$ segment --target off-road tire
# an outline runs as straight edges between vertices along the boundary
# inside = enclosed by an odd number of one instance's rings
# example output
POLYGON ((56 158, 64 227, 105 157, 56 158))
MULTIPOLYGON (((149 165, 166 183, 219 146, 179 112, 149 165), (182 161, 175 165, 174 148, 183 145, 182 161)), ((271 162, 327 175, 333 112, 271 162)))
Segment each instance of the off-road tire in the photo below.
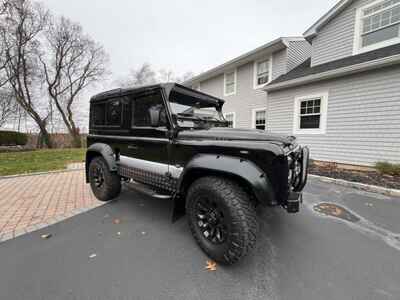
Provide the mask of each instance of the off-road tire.
POLYGON ((252 203, 248 194, 234 181, 220 177, 203 177, 195 181, 189 188, 186 200, 186 211, 188 218, 189 227, 196 241, 202 250, 212 259, 220 263, 227 264, 231 264, 235 263, 245 256, 255 245, 258 226, 254 204, 252 203), (226 236, 226 240, 221 244, 217 245, 210 242, 204 235, 198 223, 196 204, 203 197, 210 197, 222 211, 224 215, 228 218, 227 222, 229 225, 226 236))
POLYGON ((106 162, 103 157, 98 156, 93 159, 90 163, 89 168, 89 180, 91 188, 94 194, 98 200, 103 201, 107 201, 111 200, 115 198, 120 194, 121 188, 121 179, 119 175, 115 172, 110 171, 106 162), (96 185, 95 176, 97 167, 101 169, 103 173, 104 180, 103 184, 99 187, 96 185))

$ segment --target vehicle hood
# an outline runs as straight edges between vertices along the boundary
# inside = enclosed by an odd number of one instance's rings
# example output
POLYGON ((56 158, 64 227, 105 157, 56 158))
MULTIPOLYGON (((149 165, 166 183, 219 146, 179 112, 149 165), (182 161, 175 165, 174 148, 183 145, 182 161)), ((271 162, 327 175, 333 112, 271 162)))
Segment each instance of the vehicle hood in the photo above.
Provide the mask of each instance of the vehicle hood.
POLYGON ((272 142, 281 143, 285 145, 289 145, 293 143, 296 138, 292 136, 288 136, 275 134, 267 132, 262 130, 250 129, 238 129, 230 128, 214 127, 209 129, 205 129, 183 130, 178 133, 178 138, 182 139, 197 140, 212 140, 235 141, 265 141, 272 142))

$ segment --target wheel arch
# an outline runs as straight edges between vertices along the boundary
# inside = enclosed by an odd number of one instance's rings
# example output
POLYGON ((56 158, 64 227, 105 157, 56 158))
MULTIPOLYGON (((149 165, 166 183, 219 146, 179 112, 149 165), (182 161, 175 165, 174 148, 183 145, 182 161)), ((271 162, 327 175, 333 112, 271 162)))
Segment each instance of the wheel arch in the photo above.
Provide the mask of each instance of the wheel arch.
POLYGON ((276 204, 275 193, 266 173, 251 161, 238 157, 220 155, 200 154, 193 158, 185 167, 183 172, 178 181, 178 190, 181 195, 185 196, 187 190, 192 183, 200 177, 209 176, 216 176, 227 177, 240 183, 252 197, 260 203, 268 205, 272 205, 276 204))
POLYGON ((89 180, 89 167, 90 163, 95 157, 102 156, 106 162, 108 167, 110 171, 115 172, 117 171, 117 166, 116 162, 118 153, 115 153, 112 148, 108 145, 103 143, 97 143, 93 144, 87 149, 86 154, 85 165, 86 181, 88 184, 89 180))

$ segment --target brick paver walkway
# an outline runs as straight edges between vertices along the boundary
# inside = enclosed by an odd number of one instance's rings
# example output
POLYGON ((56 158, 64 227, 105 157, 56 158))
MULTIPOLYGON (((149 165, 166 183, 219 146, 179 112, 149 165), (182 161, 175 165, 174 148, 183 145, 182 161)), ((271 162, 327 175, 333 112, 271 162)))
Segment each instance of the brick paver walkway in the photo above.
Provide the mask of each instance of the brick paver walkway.
POLYGON ((43 227, 69 217, 73 215, 98 206, 104 203, 97 200, 92 193, 89 185, 85 183, 85 175, 84 170, 73 170, 71 171, 29 176, 24 176, 4 179, 0 179, 0 241, 8 239, 43 227))

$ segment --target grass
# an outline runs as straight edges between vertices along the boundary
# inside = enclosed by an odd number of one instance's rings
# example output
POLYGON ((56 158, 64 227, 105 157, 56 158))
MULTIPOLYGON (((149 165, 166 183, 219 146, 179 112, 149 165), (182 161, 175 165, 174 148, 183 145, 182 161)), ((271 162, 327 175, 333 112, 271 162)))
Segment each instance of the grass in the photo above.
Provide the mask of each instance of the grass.
POLYGON ((400 176, 400 164, 392 164, 388 162, 378 162, 375 164, 375 168, 380 172, 384 174, 386 174, 394 176, 400 176))
POLYGON ((23 152, 16 152, 0 153, 0 176, 31 173, 36 172, 43 172, 47 171, 65 169, 67 164, 75 162, 84 162, 86 149, 53 149, 51 150, 42 150, 23 152))

